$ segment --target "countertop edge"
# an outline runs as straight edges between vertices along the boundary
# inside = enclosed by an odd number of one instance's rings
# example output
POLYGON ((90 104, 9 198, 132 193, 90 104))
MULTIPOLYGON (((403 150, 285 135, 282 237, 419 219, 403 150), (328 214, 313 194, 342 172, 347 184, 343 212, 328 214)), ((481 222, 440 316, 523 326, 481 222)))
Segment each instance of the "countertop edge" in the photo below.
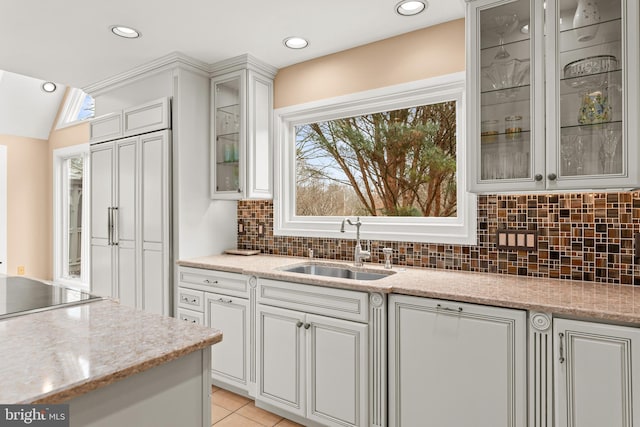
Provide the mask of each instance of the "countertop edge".
POLYGON ((19 404, 55 404, 64 402, 92 391, 109 385, 126 378, 172 361, 222 341, 222 333, 218 331, 215 335, 186 347, 181 348, 148 360, 139 363, 109 374, 70 385, 62 390, 56 390, 48 394, 43 394, 33 400, 17 402, 19 404))

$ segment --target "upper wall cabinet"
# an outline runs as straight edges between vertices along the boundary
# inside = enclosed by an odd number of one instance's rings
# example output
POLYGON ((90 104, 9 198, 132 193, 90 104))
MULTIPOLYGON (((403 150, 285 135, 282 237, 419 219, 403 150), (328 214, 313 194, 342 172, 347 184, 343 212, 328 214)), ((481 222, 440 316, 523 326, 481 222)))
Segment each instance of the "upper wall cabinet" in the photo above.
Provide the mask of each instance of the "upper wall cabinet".
POLYGON ((216 65, 211 79, 212 102, 211 115, 211 198, 216 199, 243 199, 247 198, 270 199, 273 193, 272 162, 272 122, 273 100, 273 80, 276 70, 248 55, 244 55, 216 65))
POLYGON ((638 2, 629 0, 519 0, 507 1, 471 0, 467 6, 467 70, 470 189, 476 192, 626 188, 640 186, 638 136, 638 33, 638 2))
POLYGON ((97 117, 93 119, 89 122, 90 132, 90 141, 92 144, 155 131, 164 129, 171 128, 170 103, 170 98, 164 97, 146 103, 135 107, 129 108, 97 117))

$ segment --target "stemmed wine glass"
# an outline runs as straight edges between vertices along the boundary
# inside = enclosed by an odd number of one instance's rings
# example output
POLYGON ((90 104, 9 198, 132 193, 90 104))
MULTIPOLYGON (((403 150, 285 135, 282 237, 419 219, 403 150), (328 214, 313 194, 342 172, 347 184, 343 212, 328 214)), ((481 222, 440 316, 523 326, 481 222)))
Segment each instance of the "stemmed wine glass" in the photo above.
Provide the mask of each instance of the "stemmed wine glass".
POLYGON ((494 19, 496 26, 495 32, 499 37, 499 47, 498 51, 495 56, 495 59, 505 59, 510 57, 510 55, 506 50, 504 46, 504 36, 510 33, 518 26, 519 20, 517 14, 512 14, 510 15, 503 15, 495 16, 494 19))

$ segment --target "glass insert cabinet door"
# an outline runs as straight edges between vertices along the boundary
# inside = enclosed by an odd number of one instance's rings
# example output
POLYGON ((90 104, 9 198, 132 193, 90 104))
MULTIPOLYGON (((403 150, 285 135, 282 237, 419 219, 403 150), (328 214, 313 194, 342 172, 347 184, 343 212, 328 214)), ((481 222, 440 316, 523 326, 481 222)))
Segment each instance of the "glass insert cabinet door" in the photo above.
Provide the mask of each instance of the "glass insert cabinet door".
POLYGON ((554 155, 555 172, 558 181, 570 182, 627 176, 625 124, 626 61, 623 27, 624 0, 555 0, 549 2, 547 9, 552 18, 554 33, 547 43, 556 46, 555 53, 549 65, 553 67, 555 91, 557 95, 549 99, 556 104, 548 110, 557 112, 548 124, 555 133, 547 138, 557 140, 556 149, 549 154, 554 155))
POLYGON ((479 88, 479 98, 476 103, 478 113, 471 110, 477 117, 474 135, 479 131, 479 138, 472 138, 473 143, 480 148, 476 151, 478 158, 472 159, 478 164, 476 180, 480 182, 489 182, 507 184, 523 180, 533 182, 533 169, 534 151, 532 125, 534 121, 532 117, 533 103, 532 57, 533 47, 531 36, 534 28, 530 29, 532 5, 530 0, 517 0, 479 9, 475 12, 478 25, 475 32, 479 39, 479 52, 477 57, 475 73, 475 81, 479 88))
POLYGON ((241 139, 243 135, 241 108, 241 101, 243 97, 243 88, 242 75, 236 77, 216 82, 214 89, 214 123, 213 130, 214 136, 213 141, 215 176, 215 189, 217 193, 227 192, 240 193, 240 179, 241 139))

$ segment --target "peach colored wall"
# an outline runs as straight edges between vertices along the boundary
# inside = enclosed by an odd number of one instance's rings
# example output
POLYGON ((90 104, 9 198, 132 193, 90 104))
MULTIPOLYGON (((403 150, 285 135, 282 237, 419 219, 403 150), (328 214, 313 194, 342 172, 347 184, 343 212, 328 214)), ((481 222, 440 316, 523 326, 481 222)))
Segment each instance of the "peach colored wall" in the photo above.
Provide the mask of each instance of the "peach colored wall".
POLYGON ((52 279, 53 203, 53 150, 64 147, 88 142, 89 138, 88 122, 50 132, 49 140, 45 140, 7 135, 0 135, 0 145, 7 145, 7 275, 17 275, 17 266, 25 266, 25 275, 48 280, 52 279))
POLYGON ((459 19, 347 50, 280 69, 274 81, 274 107, 278 108, 351 93, 463 71, 465 67, 465 30, 464 19, 459 19))
POLYGON ((50 181, 48 163, 48 144, 47 140, 4 135, 0 135, 0 145, 7 145, 7 274, 13 275, 17 274, 17 266, 25 266, 25 275, 40 278, 50 278, 50 246, 47 238, 51 231, 51 218, 48 214, 49 185, 50 181))

